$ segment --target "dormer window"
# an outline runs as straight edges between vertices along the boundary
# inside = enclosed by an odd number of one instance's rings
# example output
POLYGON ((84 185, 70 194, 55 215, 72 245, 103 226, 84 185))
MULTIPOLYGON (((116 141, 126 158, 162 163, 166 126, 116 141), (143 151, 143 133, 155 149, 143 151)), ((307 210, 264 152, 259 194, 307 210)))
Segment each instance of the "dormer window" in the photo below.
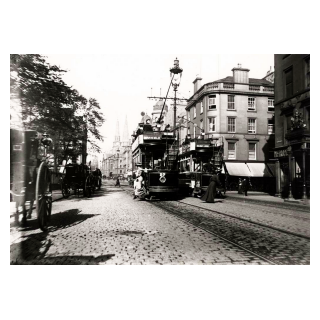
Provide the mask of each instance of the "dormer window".
POLYGON ((216 108, 216 95, 209 95, 209 99, 208 108, 210 110, 215 110, 216 108))

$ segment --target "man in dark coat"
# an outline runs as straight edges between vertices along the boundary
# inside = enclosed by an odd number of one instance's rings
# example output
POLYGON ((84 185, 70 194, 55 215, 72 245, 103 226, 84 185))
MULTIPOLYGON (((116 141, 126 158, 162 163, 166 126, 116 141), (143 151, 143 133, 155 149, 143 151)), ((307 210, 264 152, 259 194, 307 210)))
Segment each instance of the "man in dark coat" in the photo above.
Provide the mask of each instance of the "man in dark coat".
POLYGON ((245 196, 247 196, 247 194, 249 187, 249 182, 247 178, 244 178, 242 182, 242 188, 244 192, 245 196))
POLYGON ((217 190, 216 190, 218 185, 219 187, 221 184, 217 175, 214 173, 210 179, 210 183, 205 193, 201 198, 202 201, 211 202, 209 203, 214 203, 214 199, 216 195, 217 190))

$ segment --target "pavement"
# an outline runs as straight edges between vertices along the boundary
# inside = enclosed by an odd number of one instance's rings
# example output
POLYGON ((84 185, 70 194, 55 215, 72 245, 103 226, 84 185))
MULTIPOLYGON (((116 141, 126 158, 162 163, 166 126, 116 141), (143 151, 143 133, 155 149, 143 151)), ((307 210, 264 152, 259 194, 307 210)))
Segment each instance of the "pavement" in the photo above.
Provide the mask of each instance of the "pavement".
MULTIPOLYGON (((267 193, 252 191, 248 191, 248 195, 240 194, 236 191, 227 191, 224 196, 232 200, 247 202, 261 203, 275 205, 283 206, 284 207, 289 206, 300 208, 307 208, 307 210, 310 210, 310 199, 304 200, 298 200, 294 199, 290 200, 271 195, 267 193)), ((131 188, 127 181, 121 181, 121 186, 131 188)), ((113 180, 107 180, 106 183, 112 186, 113 180)))

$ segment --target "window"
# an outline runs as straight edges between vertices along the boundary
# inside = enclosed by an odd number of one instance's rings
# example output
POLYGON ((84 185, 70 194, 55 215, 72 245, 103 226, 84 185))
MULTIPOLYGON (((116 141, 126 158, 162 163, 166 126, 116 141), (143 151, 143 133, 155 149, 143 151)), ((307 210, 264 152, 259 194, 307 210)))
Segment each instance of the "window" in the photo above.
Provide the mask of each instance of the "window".
POLYGON ((306 84, 306 88, 310 88, 310 57, 308 57, 305 61, 305 66, 306 74, 305 78, 306 84))
POLYGON ((196 126, 194 126, 193 129, 193 136, 195 139, 196 135, 196 126))
POLYGON ((203 101, 201 101, 200 108, 200 114, 204 113, 203 112, 203 101))
POLYGON ((256 132, 256 119, 254 118, 248 118, 248 133, 255 134, 256 132))
POLYGON ((200 128, 202 131, 203 127, 203 119, 201 119, 200 122, 200 128))
POLYGON ((249 97, 248 98, 248 110, 249 110, 251 111, 256 109, 255 104, 255 98, 249 97))
POLYGON ((256 143, 249 143, 249 146, 248 151, 249 149, 248 156, 248 160, 256 160, 256 143))
POLYGON ((209 95, 209 101, 208 106, 209 110, 213 110, 216 109, 216 95, 209 95))
POLYGON ((272 134, 276 133, 274 131, 274 118, 270 119, 268 119, 268 134, 272 134))
POLYGON ((191 120, 190 111, 187 111, 187 119, 190 121, 191 120))
POLYGON ((216 131, 215 126, 215 119, 213 116, 212 118, 208 118, 208 127, 210 132, 214 132, 216 131))
POLYGON ((234 96, 232 95, 228 95, 228 110, 234 110, 235 108, 234 100, 234 96))
POLYGON ((233 133, 236 131, 236 127, 235 129, 236 123, 236 119, 233 117, 228 117, 228 132, 233 133))
POLYGON ((193 117, 196 118, 196 106, 192 109, 194 110, 194 113, 193 117))
POLYGON ((236 159, 236 143, 234 142, 228 142, 228 159, 236 159))
POLYGON ((120 170, 120 175, 122 172, 122 170, 120 170))
POLYGON ((274 99, 269 99, 268 97, 268 111, 274 111, 274 99))
POLYGON ((288 69, 290 70, 285 71, 285 97, 287 98, 292 96, 293 94, 293 75, 292 68, 288 69))

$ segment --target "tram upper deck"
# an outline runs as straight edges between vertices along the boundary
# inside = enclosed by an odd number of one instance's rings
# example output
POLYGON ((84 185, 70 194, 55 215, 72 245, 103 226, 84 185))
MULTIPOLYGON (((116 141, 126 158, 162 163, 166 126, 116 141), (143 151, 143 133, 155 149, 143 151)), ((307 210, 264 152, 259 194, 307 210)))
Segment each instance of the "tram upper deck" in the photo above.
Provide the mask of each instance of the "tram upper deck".
POLYGON ((154 131, 151 125, 145 124, 140 126, 136 133, 135 140, 132 145, 133 168, 140 166, 148 171, 147 180, 147 186, 150 194, 168 193, 175 194, 179 191, 178 170, 178 164, 177 159, 179 150, 175 143, 176 142, 174 132, 163 130, 165 131, 154 131))

